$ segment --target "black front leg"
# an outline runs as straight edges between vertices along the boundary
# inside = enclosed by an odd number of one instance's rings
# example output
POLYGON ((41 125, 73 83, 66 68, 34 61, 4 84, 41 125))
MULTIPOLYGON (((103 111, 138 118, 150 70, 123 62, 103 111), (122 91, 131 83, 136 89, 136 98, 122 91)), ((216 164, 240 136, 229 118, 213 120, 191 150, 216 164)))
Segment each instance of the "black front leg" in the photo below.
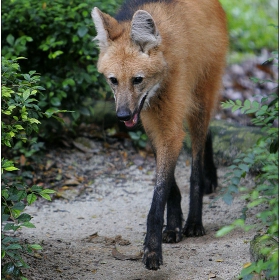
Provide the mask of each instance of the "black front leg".
POLYGON ((190 237, 193 236, 203 236, 205 233, 202 222, 202 204, 203 200, 204 182, 204 173, 202 161, 202 152, 199 152, 196 156, 192 161, 192 169, 190 181, 190 199, 189 214, 185 226, 183 230, 183 234, 190 237))
POLYGON ((168 185, 165 179, 165 181, 155 187, 151 208, 148 215, 147 222, 147 231, 145 240, 144 245, 144 252, 143 261, 147 269, 157 270, 162 263, 162 232, 164 217, 164 210, 166 202, 168 191, 168 185))
POLYGON ((173 176, 171 185, 171 189, 167 200, 167 224, 165 229, 163 233, 163 242, 168 243, 176 243, 181 241, 182 237, 182 216, 183 216, 181 208, 181 196, 180 191, 176 183, 174 176, 173 176))

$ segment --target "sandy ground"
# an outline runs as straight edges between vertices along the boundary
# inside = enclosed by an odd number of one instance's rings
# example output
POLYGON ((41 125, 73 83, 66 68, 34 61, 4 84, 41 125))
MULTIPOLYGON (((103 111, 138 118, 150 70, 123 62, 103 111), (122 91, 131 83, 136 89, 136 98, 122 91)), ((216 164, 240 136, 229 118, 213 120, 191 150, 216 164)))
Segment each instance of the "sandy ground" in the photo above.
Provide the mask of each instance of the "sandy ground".
MULTIPOLYGON (((83 194, 75 195, 68 199, 56 199, 52 202, 37 203, 33 206, 27 208, 27 212, 34 217, 32 220, 37 229, 23 229, 19 236, 27 241, 42 244, 44 249, 33 257, 29 257, 27 261, 31 267, 26 273, 27 278, 36 280, 45 279, 96 279, 163 280, 167 279, 176 280, 236 279, 244 263, 250 262, 249 242, 254 236, 254 232, 245 233, 241 231, 236 231, 222 238, 216 238, 215 234, 218 229, 232 222, 241 215, 241 211, 244 206, 244 201, 239 198, 235 199, 232 205, 228 206, 222 200, 212 203, 216 194, 204 197, 204 205, 203 218, 206 235, 198 238, 185 238, 178 244, 163 244, 163 264, 158 272, 145 269, 140 258, 146 227, 146 218, 150 205, 153 193, 154 175, 154 161, 151 157, 132 162, 126 158, 122 163, 120 168, 114 168, 115 163, 110 162, 108 154, 102 152, 104 148, 101 143, 92 142, 95 151, 100 151, 91 156, 75 149, 70 152, 71 156, 60 155, 66 165, 76 166, 81 173, 92 174, 93 178, 83 194), (120 256, 123 260, 117 259, 116 249, 120 256), (106 167, 109 172, 101 173, 106 167)), ((188 213, 189 178, 190 174, 189 158, 183 151, 179 159, 176 170, 176 179, 182 193, 182 207, 185 219, 188 213)), ((224 174, 228 171, 226 167, 219 167, 218 172, 220 188, 224 180, 224 174)), ((245 184, 250 185, 253 179, 247 179, 245 184)))

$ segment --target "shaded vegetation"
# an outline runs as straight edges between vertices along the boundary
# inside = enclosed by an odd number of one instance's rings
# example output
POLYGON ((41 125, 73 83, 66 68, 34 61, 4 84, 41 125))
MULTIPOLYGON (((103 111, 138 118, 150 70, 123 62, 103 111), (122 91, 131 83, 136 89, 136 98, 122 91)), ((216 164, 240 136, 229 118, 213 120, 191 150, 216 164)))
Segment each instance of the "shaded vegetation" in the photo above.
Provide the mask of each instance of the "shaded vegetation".
MULTIPOLYGON (((279 233, 279 133, 278 121, 279 111, 279 96, 277 92, 278 88, 267 97, 263 97, 260 102, 247 100, 243 102, 239 100, 234 102, 230 100, 222 104, 223 108, 230 108, 234 111, 239 110, 244 114, 254 114, 252 121, 253 124, 260 127, 264 135, 258 139, 254 145, 245 153, 240 154, 229 168, 231 170, 227 175, 226 187, 223 190, 223 200, 229 204, 232 202, 234 193, 241 192, 248 205, 242 210, 242 216, 230 225, 224 227, 218 231, 217 235, 222 236, 237 228, 241 228, 246 231, 253 228, 260 233, 257 242, 261 244, 258 253, 261 257, 254 262, 246 265, 241 273, 240 278, 249 280, 253 278, 253 273, 257 273, 260 276, 265 273, 265 279, 270 279, 270 277, 278 277, 279 273, 278 269, 279 257, 279 243, 278 239, 279 233), (242 179, 248 174, 253 167, 259 170, 254 182, 254 186, 251 190, 242 186, 242 179), (258 222, 254 225, 246 224, 247 211, 255 209, 258 222), (271 242, 267 242, 267 240, 274 240, 273 247, 271 242)), ((255 82, 267 82, 255 78, 255 82)), ((278 53, 275 58, 278 64, 278 53)))
MULTIPOLYGON (((98 50, 92 40, 95 35, 95 30, 90 13, 93 7, 97 6, 111 14, 117 9, 117 1, 82 1, 74 0, 70 1, 62 0, 55 1, 3 0, 2 5, 2 55, 8 59, 23 56, 29 59, 20 62, 23 72, 27 72, 31 69, 35 69, 41 76, 41 85, 46 89, 45 93, 39 96, 38 106, 43 109, 48 108, 72 110, 71 116, 74 121, 78 120, 80 116, 89 116, 94 113, 90 106, 93 98, 100 98, 105 99, 108 94, 107 86, 102 76, 97 72, 96 65, 98 50)), ((49 140, 52 132, 54 133, 60 129, 59 123, 51 122, 43 122, 41 128, 41 136, 49 140)))

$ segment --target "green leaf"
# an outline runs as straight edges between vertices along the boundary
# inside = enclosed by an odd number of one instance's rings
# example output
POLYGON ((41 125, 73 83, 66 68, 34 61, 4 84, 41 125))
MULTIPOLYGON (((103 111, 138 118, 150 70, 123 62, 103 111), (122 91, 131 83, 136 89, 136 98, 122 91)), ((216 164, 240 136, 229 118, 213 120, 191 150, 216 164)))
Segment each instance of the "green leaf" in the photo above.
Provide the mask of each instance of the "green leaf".
POLYGON ((238 185, 240 181, 240 177, 232 177, 231 179, 231 183, 235 185, 238 185))
POLYGON ((28 205, 30 205, 36 201, 37 197, 34 193, 32 193, 28 195, 27 198, 28 205))
POLYGON ((228 193, 224 194, 222 198, 223 198, 224 202, 228 205, 230 205, 232 203, 233 199, 233 198, 232 194, 231 194, 227 192, 228 193))
POLYGON ((76 112, 72 112, 72 116, 75 121, 80 117, 80 112, 78 111, 74 111, 76 112))
POLYGON ((60 106, 61 104, 61 102, 59 98, 57 97, 52 97, 54 98, 50 98, 52 99, 50 100, 52 105, 55 106, 60 106))
POLYGON ((62 84, 64 88, 65 87, 69 85, 72 86, 75 86, 75 82, 74 79, 70 78, 68 78, 64 80, 62 84))
POLYGON ((58 50, 52 53, 50 53, 50 58, 54 59, 65 52, 62 52, 64 51, 58 50))
POLYGON ((24 129, 21 125, 17 124, 16 126, 15 124, 15 128, 18 130, 23 130, 24 129))
POLYGON ((29 222, 31 220, 31 216, 29 214, 25 213, 22 214, 17 218, 18 222, 29 222))
POLYGON ((13 35, 9 34, 6 39, 6 40, 12 47, 14 44, 15 39, 13 35))
POLYGON ((22 210, 16 209, 11 209, 11 214, 16 220, 17 218, 20 214, 21 214, 22 210))
POLYGON ((15 231, 19 228, 21 227, 19 226, 15 226, 15 224, 13 223, 7 223, 4 227, 4 231, 8 231, 11 230, 15 231))
POLYGON ((240 106, 239 105, 235 105, 234 107, 233 105, 232 112, 238 111, 236 110, 240 109, 240 106))
POLYGON ((244 102, 244 106, 247 110, 248 109, 251 107, 251 103, 250 100, 246 99, 244 102))
POLYGON ((238 219, 234 221, 232 225, 243 227, 245 222, 244 221, 243 219, 238 219))
POLYGON ((82 26, 78 29, 77 34, 80 35, 78 36, 82 38, 83 37, 87 34, 88 30, 88 28, 87 27, 83 25, 84 26, 82 26))
POLYGON ((2 271, 3 275, 11 275, 13 274, 15 269, 15 265, 11 262, 7 263, 3 266, 3 267, 2 271))
POLYGON ((47 200, 51 201, 51 198, 48 194, 40 192, 39 195, 40 193, 41 197, 47 200))
POLYGON ((27 195, 26 191, 24 190, 19 190, 17 194, 18 200, 19 201, 24 199, 27 195))
POLYGON ((15 250, 22 249, 22 247, 18 244, 13 244, 9 245, 7 248, 6 246, 6 250, 15 250))
POLYGON ((217 237, 221 237, 227 234, 232 231, 235 227, 234 225, 228 225, 230 226, 225 226, 219 230, 217 231, 216 236, 217 237))
POLYGON ((249 171, 249 166, 245 164, 239 164, 239 168, 243 171, 245 171, 247 174, 249 171))
POLYGON ((33 249, 38 250, 42 250, 43 249, 40 245, 36 244, 32 244, 29 246, 33 249))
POLYGON ((30 222, 25 222, 22 224, 20 225, 28 228, 36 228, 34 224, 30 222))
POLYGON ((4 168, 4 170, 8 171, 12 171, 19 170, 19 169, 13 166, 8 167, 4 168))
MULTIPOLYGON (((23 76, 25 80, 30 81, 30 75, 28 74, 22 74, 22 76, 23 76)), ((29 91, 28 89, 27 91, 29 91)))
MULTIPOLYGON (((23 95, 23 100, 26 101, 26 100, 30 95, 30 93, 31 95, 30 90, 27 90, 23 92, 22 97, 23 95)), ((29 75, 28 74, 28 76, 29 76, 29 75)))
POLYGON ((253 101, 252 103, 252 107, 256 109, 259 109, 260 105, 257 101, 253 101))
POLYGON ((49 118, 54 114, 60 112, 60 110, 56 108, 49 108, 45 113, 45 115, 49 118))
POLYGON ((42 123, 40 121, 34 118, 30 118, 27 120, 31 123, 35 123, 38 124, 42 123))
POLYGON ((1 221, 3 222, 7 221, 10 217, 10 215, 8 214, 2 214, 1 217, 1 221))
POLYGON ((56 191, 49 189, 45 189, 41 191, 40 194, 43 194, 41 193, 46 194, 51 194, 56 193, 56 191))
POLYGON ((257 199, 248 204, 248 208, 252 208, 264 202, 265 200, 261 198, 257 199))

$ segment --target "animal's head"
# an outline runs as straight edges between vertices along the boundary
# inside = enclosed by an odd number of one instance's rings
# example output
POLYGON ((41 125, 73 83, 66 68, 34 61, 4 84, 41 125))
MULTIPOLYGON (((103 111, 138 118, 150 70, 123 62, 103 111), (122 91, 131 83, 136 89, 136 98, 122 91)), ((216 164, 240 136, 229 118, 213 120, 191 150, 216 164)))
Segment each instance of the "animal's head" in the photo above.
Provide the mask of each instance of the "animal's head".
POLYGON ((148 12, 139 9, 134 15, 131 22, 119 22, 107 14, 101 12, 98 8, 94 8, 92 12, 92 16, 97 32, 95 39, 98 41, 100 52, 98 63, 98 71, 104 74, 114 94, 116 105, 116 110, 118 118, 125 123, 127 127, 133 127, 138 121, 141 110, 147 108, 151 99, 156 93, 160 86, 166 71, 166 63, 160 50, 161 38, 153 18, 148 12))

